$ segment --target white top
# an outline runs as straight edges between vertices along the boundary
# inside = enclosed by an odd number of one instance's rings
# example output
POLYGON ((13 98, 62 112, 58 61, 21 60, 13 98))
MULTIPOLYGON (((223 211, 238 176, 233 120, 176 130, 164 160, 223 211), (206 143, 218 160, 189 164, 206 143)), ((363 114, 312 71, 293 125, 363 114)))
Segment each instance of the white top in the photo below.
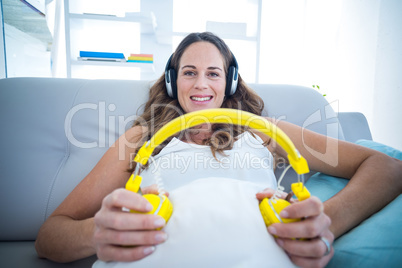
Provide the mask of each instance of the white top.
POLYGON ((169 198, 173 205, 173 213, 164 230, 169 237, 165 242, 156 246, 156 250, 150 255, 138 261, 132 262, 109 262, 97 261, 92 267, 97 268, 178 267, 190 267, 194 268, 215 267, 235 268, 244 267, 294 267, 284 250, 277 245, 273 237, 268 233, 259 209, 256 193, 267 187, 276 188, 276 182, 272 168, 273 158, 270 152, 262 145, 262 141, 258 136, 254 138, 250 133, 246 132, 239 137, 232 150, 225 151, 226 156, 217 153, 218 162, 213 156, 209 146, 204 146, 185 143, 177 139, 173 139, 156 157, 148 169, 142 172, 143 180, 142 186, 154 184, 154 172, 158 169, 163 181, 165 190, 169 191, 169 198))
POLYGON ((158 175, 162 180, 164 190, 170 191, 201 178, 212 177, 220 177, 252 182, 259 185, 263 188, 268 188, 276 189, 277 185, 276 179, 273 170, 273 157, 269 150, 264 146, 261 138, 248 132, 241 134, 231 150, 225 150, 223 155, 217 152, 216 157, 219 161, 215 159, 209 146, 185 143, 174 137, 161 151, 154 159, 149 158, 149 168, 141 172, 143 179, 142 186, 147 186, 157 183, 158 175))

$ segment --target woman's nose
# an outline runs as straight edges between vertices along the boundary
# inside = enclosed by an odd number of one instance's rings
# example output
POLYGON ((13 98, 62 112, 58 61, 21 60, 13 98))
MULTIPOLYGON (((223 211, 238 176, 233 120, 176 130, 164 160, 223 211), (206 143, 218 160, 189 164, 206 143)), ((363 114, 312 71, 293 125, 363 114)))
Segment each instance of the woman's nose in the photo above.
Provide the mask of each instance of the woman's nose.
POLYGON ((196 89, 203 89, 207 88, 208 85, 207 81, 208 81, 204 74, 200 74, 202 75, 198 75, 196 80, 194 86, 196 89))

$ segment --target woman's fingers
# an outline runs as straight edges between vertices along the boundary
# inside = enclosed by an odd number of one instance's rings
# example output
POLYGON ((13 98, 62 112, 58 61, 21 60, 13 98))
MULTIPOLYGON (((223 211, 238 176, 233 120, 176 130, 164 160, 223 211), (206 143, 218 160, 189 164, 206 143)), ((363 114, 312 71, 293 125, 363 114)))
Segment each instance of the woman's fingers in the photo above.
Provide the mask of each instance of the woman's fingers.
POLYGON ((146 246, 128 247, 124 247, 112 245, 108 244, 110 245, 105 245, 97 249, 97 256, 100 260, 105 261, 116 261, 127 262, 139 260, 149 255, 154 252, 156 246, 146 246))
POLYGON ((304 267, 308 268, 317 267, 325 267, 329 262, 333 256, 335 251, 331 250, 330 254, 326 256, 316 258, 302 257, 295 255, 291 255, 289 256, 292 262, 298 267, 304 267))
POLYGON ((334 240, 334 236, 330 231, 326 230, 321 235, 309 240, 300 240, 284 239, 280 238, 276 239, 277 243, 285 250, 291 259, 294 264, 300 267, 323 267, 327 264, 334 254, 334 250, 332 244, 334 240))
POLYGON ((324 208, 322 202, 316 197, 313 196, 301 202, 296 202, 282 210, 279 215, 283 218, 302 219, 301 221, 284 224, 281 223, 277 224, 273 224, 268 227, 268 231, 272 234, 280 237, 289 238, 312 238, 317 236, 323 232, 324 230, 328 229, 331 224, 331 220, 327 215, 323 213, 324 208))
POLYGON ((122 189, 118 189, 113 192, 104 198, 101 209, 95 214, 94 220, 96 225, 105 228, 120 230, 149 230, 159 228, 165 226, 165 221, 161 216, 138 213, 130 213, 122 211, 122 207, 140 212, 147 212, 152 210, 152 205, 143 197, 135 193, 122 189))
POLYGON ((152 210, 152 205, 144 198, 140 195, 136 193, 123 189, 117 189, 103 199, 102 208, 105 207, 109 209, 116 208, 120 209, 124 207, 130 209, 141 212, 148 212, 152 210))
MULTIPOLYGON (((279 238, 275 239, 279 245, 286 250, 288 254, 294 255, 302 257, 320 258, 327 255, 328 248, 326 243, 319 237, 324 237, 328 241, 329 245, 333 244, 334 237, 332 233, 328 231, 312 239, 304 240, 287 239, 279 238)), ((330 250, 333 250, 331 246, 330 246, 330 250)))
POLYGON ((313 196, 303 201, 295 202, 282 210, 279 215, 283 218, 288 218, 301 219, 300 221, 288 223, 276 223, 269 226, 268 229, 269 233, 276 236, 276 241, 286 252, 294 264, 300 267, 324 267, 332 257, 334 253, 332 246, 335 237, 329 229, 331 222, 330 218, 324 213, 324 207, 322 202, 316 197, 313 196))
POLYGON ((95 214, 94 218, 95 224, 104 228, 120 230, 150 230, 162 227, 164 226, 166 222, 161 216, 155 215, 125 212, 121 211, 102 210, 95 214))
MULTIPOLYGON (((262 191, 256 194, 256 198, 260 201, 264 199, 265 198, 271 198, 274 194, 275 192, 276 191, 270 188, 267 188, 262 191)), ((278 192, 279 194, 279 198, 285 199, 287 195, 287 193, 283 192, 278 192)))
POLYGON ((324 230, 328 229, 331 223, 330 219, 327 215, 323 213, 317 216, 309 217, 301 221, 289 223, 277 223, 273 224, 268 227, 268 232, 276 236, 283 238, 312 238, 317 236, 323 232, 324 230))
POLYGON ((158 215, 148 214, 144 214, 152 209, 151 204, 144 198, 138 194, 123 189, 119 189, 114 191, 103 200, 101 209, 96 213, 94 218, 95 226, 93 240, 97 253, 99 259, 106 261, 133 261, 141 259, 153 252, 155 248, 154 245, 162 243, 167 239, 167 235, 163 231, 155 230, 162 227, 166 224, 164 219, 158 215), (134 210, 142 213, 134 213, 123 211, 123 208, 134 210))
MULTIPOLYGON (((141 188, 143 194, 154 194, 158 195, 159 194, 159 190, 156 184, 151 185, 146 187, 141 188)), ((165 191, 164 193, 168 198, 169 194, 169 193, 165 191)))
POLYGON ((123 245, 127 246, 146 245, 154 245, 162 243, 167 239, 167 234, 162 231, 156 231, 158 230, 150 231, 118 231, 110 229, 104 229, 101 231, 95 231, 94 238, 98 244, 102 244, 123 245))
POLYGON ((269 198, 272 197, 272 196, 274 192, 272 189, 266 189, 262 191, 257 193, 256 196, 256 198, 260 201, 261 201, 265 198, 269 198))
POLYGON ((280 216, 284 218, 300 218, 314 216, 318 215, 324 212, 324 208, 323 204, 320 200, 320 199, 314 196, 311 196, 311 197, 305 200, 298 202, 293 203, 292 205, 287 207, 283 210, 280 212, 280 216))

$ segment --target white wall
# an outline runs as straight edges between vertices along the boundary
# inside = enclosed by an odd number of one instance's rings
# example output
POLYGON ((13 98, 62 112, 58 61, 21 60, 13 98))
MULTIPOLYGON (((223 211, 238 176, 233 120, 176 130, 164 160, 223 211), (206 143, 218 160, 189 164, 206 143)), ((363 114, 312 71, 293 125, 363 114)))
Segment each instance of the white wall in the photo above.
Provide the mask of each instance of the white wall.
POLYGON ((356 111, 361 112, 367 117, 374 140, 396 148, 402 151, 402 107, 401 103, 402 97, 402 1, 396 0, 368 0, 364 1, 354 0, 343 1, 342 16, 338 33, 335 56, 335 61, 331 63, 336 67, 327 82, 328 100, 337 100, 339 105, 339 111, 356 111))
POLYGON ((340 112, 360 112, 365 115, 369 123, 374 140, 402 150, 402 106, 400 102, 402 98, 402 1, 398 0, 308 0, 304 1, 294 0, 265 0, 263 6, 260 71, 260 83, 269 83, 294 84, 310 87, 315 84, 320 85, 321 91, 336 110, 340 112))
POLYGON ((373 96, 372 118, 371 123, 373 138, 387 144, 402 150, 402 1, 398 0, 382 0, 379 12, 379 17, 376 62, 375 67, 374 86, 375 90, 373 96))
POLYGON ((363 113, 368 118, 369 122, 372 120, 372 112, 374 88, 375 65, 377 45, 378 18, 379 8, 381 0, 374 0, 360 1, 352 0, 350 1, 343 1, 342 12, 334 53, 333 62, 329 63, 336 66, 329 75, 328 84, 329 91, 328 98, 332 100, 336 99, 339 103, 339 111, 358 111, 363 113))

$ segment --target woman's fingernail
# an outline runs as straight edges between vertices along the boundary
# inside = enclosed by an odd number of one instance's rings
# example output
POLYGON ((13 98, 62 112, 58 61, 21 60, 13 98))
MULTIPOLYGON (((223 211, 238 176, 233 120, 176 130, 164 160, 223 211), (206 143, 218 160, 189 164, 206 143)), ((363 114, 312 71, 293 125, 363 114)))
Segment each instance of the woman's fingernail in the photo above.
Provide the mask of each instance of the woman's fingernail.
POLYGON ((146 205, 146 211, 152 211, 153 210, 153 206, 149 203, 147 204, 146 205))
POLYGON ((155 247, 153 246, 149 247, 146 247, 143 252, 144 252, 145 255, 148 255, 155 251, 155 247))
POLYGON ((280 212, 280 217, 287 218, 288 218, 289 215, 287 211, 284 210, 280 212))
POLYGON ((158 228, 159 227, 161 227, 165 225, 166 221, 162 218, 158 219, 154 221, 154 226, 158 228))
POLYGON ((167 238, 167 234, 165 233, 158 233, 155 235, 155 239, 157 242, 161 242, 166 240, 167 238))
POLYGON ((276 239, 276 243, 281 247, 285 246, 284 245, 284 243, 282 239, 276 239))
POLYGON ((275 228, 271 226, 269 227, 268 228, 268 232, 273 235, 276 235, 277 232, 275 228))

